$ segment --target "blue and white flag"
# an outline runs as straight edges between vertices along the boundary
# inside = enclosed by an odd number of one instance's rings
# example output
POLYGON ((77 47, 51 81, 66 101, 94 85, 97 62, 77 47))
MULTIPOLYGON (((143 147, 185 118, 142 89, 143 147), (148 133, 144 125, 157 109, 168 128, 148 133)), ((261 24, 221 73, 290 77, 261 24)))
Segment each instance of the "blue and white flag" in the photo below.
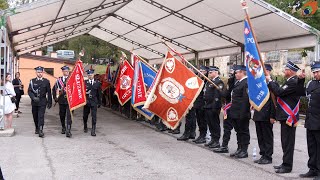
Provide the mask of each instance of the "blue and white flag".
POLYGON ((154 80, 156 75, 156 72, 145 63, 139 59, 141 58, 133 54, 134 58, 135 70, 133 83, 132 86, 132 95, 131 102, 135 110, 150 120, 153 118, 154 114, 147 110, 142 108, 146 99, 146 93, 150 87, 154 80))
POLYGON ((247 72, 248 80, 248 91, 250 103, 257 111, 260 111, 261 109, 269 99, 270 93, 269 95, 269 90, 267 85, 265 76, 262 64, 261 65, 260 57, 253 33, 249 23, 247 19, 245 21, 244 33, 245 43, 245 63, 247 72))

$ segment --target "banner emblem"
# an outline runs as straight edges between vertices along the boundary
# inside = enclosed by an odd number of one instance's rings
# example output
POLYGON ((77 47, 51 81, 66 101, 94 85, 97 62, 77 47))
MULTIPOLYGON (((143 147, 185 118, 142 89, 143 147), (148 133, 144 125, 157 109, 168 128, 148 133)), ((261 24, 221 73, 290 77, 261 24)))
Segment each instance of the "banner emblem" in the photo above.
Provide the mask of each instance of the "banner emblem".
POLYGON ((178 114, 176 110, 174 108, 170 107, 167 112, 167 121, 171 122, 178 121, 178 114))
POLYGON ((120 78, 120 82, 121 86, 120 84, 120 89, 124 90, 128 90, 131 86, 131 79, 128 75, 124 75, 120 78))
POLYGON ((178 82, 174 79, 170 77, 163 79, 161 83, 159 85, 159 93, 161 96, 163 98, 172 104, 176 104, 183 98, 183 94, 185 93, 184 87, 178 82))
POLYGON ((172 73, 174 71, 175 67, 175 62, 173 58, 168 58, 166 61, 165 68, 167 72, 172 73))

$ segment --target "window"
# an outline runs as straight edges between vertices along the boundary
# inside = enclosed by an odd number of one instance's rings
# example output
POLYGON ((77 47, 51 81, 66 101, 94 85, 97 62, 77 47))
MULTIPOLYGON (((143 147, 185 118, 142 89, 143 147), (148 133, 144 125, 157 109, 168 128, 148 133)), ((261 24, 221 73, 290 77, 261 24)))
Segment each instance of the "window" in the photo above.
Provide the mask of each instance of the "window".
POLYGON ((46 73, 51 75, 54 76, 54 68, 44 68, 44 70, 46 73))

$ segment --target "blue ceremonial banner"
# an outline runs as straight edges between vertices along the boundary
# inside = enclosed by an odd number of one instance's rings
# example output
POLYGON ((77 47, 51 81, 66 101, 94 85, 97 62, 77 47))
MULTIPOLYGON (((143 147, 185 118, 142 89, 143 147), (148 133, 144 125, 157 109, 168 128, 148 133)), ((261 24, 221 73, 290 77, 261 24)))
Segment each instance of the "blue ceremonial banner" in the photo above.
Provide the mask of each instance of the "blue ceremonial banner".
POLYGON ((153 69, 149 67, 146 63, 142 62, 138 56, 134 55, 135 61, 135 69, 134 78, 132 86, 132 95, 131 102, 135 110, 137 111, 148 119, 150 120, 153 118, 154 114, 142 108, 146 99, 146 93, 155 79, 156 73, 153 69))
POLYGON ((245 42, 245 61, 248 79, 248 91, 250 102, 251 105, 258 111, 262 110, 261 109, 265 104, 268 100, 270 95, 263 69, 263 66, 261 65, 260 56, 258 50, 252 30, 248 22, 248 20, 245 20, 244 34, 245 42))

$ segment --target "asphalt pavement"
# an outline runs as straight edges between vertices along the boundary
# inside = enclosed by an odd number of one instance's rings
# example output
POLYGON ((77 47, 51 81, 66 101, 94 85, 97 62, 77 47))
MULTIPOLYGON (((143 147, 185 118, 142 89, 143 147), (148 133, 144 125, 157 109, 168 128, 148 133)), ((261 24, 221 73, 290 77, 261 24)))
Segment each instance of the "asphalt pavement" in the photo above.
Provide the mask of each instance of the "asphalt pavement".
MULTIPOLYGON (((40 138, 35 135, 29 97, 23 97, 21 105, 22 116, 14 119, 14 126, 16 134, 12 137, 0 137, 0 165, 6 180, 61 180, 66 179, 70 180, 95 179, 99 180, 112 179, 199 179, 283 179, 298 179, 298 174, 307 172, 307 159, 308 161, 306 138, 306 130, 301 126, 297 127, 297 132, 294 159, 294 165, 292 173, 279 175, 275 173, 272 166, 281 164, 282 154, 280 139, 280 124, 274 125, 274 135, 275 139, 273 165, 259 165, 252 162, 252 151, 255 146, 259 152, 255 130, 254 122, 250 122, 251 143, 249 149, 249 158, 238 160, 230 158, 228 154, 217 154, 202 145, 196 145, 190 141, 182 142, 175 140, 181 135, 174 135, 157 131, 148 123, 131 120, 107 108, 98 108, 97 136, 93 137, 88 133, 83 133, 82 108, 75 111, 72 129, 73 138, 67 138, 60 133, 61 129, 57 106, 47 111, 45 117, 45 138, 40 138)), ((234 130, 229 146, 230 152, 234 152, 236 148, 236 140, 234 130)))

